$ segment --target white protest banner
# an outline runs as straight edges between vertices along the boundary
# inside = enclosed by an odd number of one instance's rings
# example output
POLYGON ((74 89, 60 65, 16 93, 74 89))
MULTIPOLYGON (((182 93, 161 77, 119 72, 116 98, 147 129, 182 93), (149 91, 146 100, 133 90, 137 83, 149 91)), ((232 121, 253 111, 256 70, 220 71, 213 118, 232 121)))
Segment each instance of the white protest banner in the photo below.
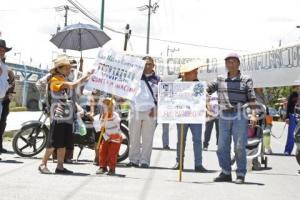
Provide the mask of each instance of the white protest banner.
POLYGON ((205 123, 206 113, 206 82, 159 82, 158 99, 158 123, 180 123, 187 124, 185 123, 196 124, 201 124, 205 123))
POLYGON ((135 95, 139 88, 139 84, 144 68, 146 62, 141 59, 133 56, 127 55, 111 50, 105 50, 101 49, 99 53, 95 66, 96 66, 96 71, 91 77, 86 87, 88 89, 94 88, 117 96, 131 100, 135 95))
MULTIPOLYGON (((268 51, 245 55, 241 55, 240 58, 241 63, 240 66, 241 73, 245 75, 249 75, 253 79, 254 87, 276 87, 285 86, 300 85, 300 44, 292 46, 284 47, 268 51)), ((218 59, 208 61, 208 66, 199 70, 198 78, 205 81, 209 82, 215 80, 219 74, 227 75, 226 74, 225 62, 224 59, 218 59)))

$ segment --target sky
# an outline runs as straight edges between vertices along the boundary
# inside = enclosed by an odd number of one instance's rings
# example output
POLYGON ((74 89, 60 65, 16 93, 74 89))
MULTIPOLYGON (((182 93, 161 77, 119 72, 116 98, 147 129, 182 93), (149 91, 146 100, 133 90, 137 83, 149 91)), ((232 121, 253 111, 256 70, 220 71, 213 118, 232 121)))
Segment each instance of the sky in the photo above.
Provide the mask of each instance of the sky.
MULTIPOLYGON (((173 43, 150 40, 150 55, 157 56, 166 56, 168 48, 179 50, 174 52, 169 52, 169 56, 180 57, 197 57, 201 58, 212 57, 221 57, 231 52, 236 52, 240 55, 278 48, 280 39, 283 46, 299 42, 300 32, 295 26, 300 24, 300 1, 294 0, 177 0, 152 0, 152 4, 158 2, 159 7, 151 18, 151 37, 156 38, 194 44, 200 46, 182 45, 173 43), (200 45, 219 48, 205 48, 200 45), (224 48, 229 50, 219 49, 224 48)), ((59 25, 63 28, 64 22, 64 12, 57 12, 54 7, 71 4, 66 0, 11 0, 7 1, 1 0, 0 15, 0 31, 8 46, 14 49, 7 54, 7 61, 19 62, 36 66, 41 65, 43 69, 51 65, 52 59, 62 52, 49 41, 59 25)), ((147 30, 147 11, 138 11, 137 7, 148 4, 148 0, 105 0, 105 9, 104 25, 123 32, 126 24, 130 24, 132 34, 146 36, 147 30)), ((114 33, 108 30, 103 30, 112 38, 104 47, 122 51, 124 42, 124 35, 114 33)), ((146 54, 146 39, 131 36, 128 50, 138 54, 146 54)), ((100 19, 101 0, 76 0, 93 15, 100 19)), ((79 23, 89 23, 99 26, 80 13, 69 12, 68 24, 79 23)), ((84 51, 85 65, 92 65, 97 55, 98 49, 84 51)), ((74 51, 67 51, 68 55, 78 57, 81 53, 74 51)))

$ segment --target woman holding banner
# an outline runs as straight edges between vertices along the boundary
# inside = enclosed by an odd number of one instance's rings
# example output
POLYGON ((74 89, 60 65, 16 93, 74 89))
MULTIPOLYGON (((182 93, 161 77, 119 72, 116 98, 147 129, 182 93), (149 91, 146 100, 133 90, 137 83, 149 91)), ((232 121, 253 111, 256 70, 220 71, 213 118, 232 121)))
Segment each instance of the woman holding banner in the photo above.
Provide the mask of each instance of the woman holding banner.
POLYGON ((130 162, 126 166, 133 167, 138 167, 147 168, 150 166, 150 162, 152 150, 153 138, 156 126, 156 113, 158 86, 160 79, 154 72, 154 61, 152 57, 147 56, 142 59, 145 61, 145 66, 144 70, 140 84, 140 88, 132 102, 129 125, 130 135, 130 145, 129 158, 130 162), (141 137, 142 139, 142 145, 141 142, 141 137))
MULTIPOLYGON (((172 168, 177 171, 180 167, 180 141, 183 140, 183 153, 184 151, 186 142, 186 138, 188 130, 189 128, 191 131, 192 135, 194 152, 195 166, 195 171, 198 172, 207 172, 207 170, 203 167, 202 162, 202 124, 177 124, 177 152, 176 163, 174 167, 172 168), (183 138, 181 138, 181 126, 183 126, 183 138)), ((182 79, 179 80, 181 81, 199 81, 197 78, 199 65, 190 63, 189 64, 182 65, 180 69, 180 73, 182 74, 182 79)), ((182 164, 182 168, 184 168, 183 166, 182 164)))

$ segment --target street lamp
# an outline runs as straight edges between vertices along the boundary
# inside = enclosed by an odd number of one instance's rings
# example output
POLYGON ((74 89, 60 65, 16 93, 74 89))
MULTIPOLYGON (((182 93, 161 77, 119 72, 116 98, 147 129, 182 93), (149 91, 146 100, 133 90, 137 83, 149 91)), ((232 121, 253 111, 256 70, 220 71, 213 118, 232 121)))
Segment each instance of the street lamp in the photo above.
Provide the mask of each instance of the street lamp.
POLYGON ((167 51, 167 58, 169 56, 169 52, 171 52, 172 53, 172 57, 174 52, 179 51, 181 50, 178 48, 170 48, 168 44, 167 51))
POLYGON ((21 52, 16 52, 15 51, 14 56, 19 55, 19 60, 18 64, 21 64, 21 52))

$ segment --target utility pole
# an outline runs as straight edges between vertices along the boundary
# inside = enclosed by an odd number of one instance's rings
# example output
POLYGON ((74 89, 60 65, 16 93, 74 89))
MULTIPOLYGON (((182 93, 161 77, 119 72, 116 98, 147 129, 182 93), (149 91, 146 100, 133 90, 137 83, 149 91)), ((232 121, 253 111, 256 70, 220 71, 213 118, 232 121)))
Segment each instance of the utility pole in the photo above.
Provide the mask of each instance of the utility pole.
MULTIPOLYGON (((58 12, 65 11, 64 17, 65 19, 64 23, 64 27, 66 27, 68 24, 68 18, 69 10, 75 13, 76 13, 79 11, 75 8, 69 7, 68 5, 65 5, 61 6, 55 7, 55 10, 58 12)), ((66 53, 66 51, 64 48, 63 52, 66 53)))
POLYGON ((63 5, 61 6, 55 7, 55 11, 58 12, 64 11, 65 12, 64 16, 65 20, 64 22, 64 26, 67 26, 68 24, 68 17, 69 11, 71 11, 75 13, 78 13, 78 10, 75 8, 71 7, 67 5, 63 5))
POLYGON ((151 14, 154 13, 152 14, 156 13, 156 11, 159 7, 158 3, 154 3, 152 6, 151 0, 149 0, 149 4, 147 5, 143 5, 145 6, 138 7, 138 10, 143 11, 148 9, 148 15, 147 32, 147 37, 146 50, 146 54, 149 54, 149 47, 150 43, 149 45, 150 39, 150 28, 151 22, 150 24, 151 18, 151 14))
POLYGON ((128 50, 127 49, 128 40, 130 39, 131 34, 131 30, 129 24, 127 24, 125 28, 125 38, 124 47, 124 51, 128 50))
MULTIPOLYGON (((69 6, 67 5, 64 6, 65 12, 65 16, 64 14, 65 20, 64 27, 68 26, 67 25, 68 20, 67 22, 68 19, 68 14, 69 6)), ((66 53, 66 49, 63 49, 63 52, 66 53)))
POLYGON ((102 31, 104 27, 104 12, 105 8, 104 10, 105 6, 104 8, 105 4, 105 0, 102 0, 101 13, 101 17, 100 18, 101 20, 100 27, 102 31))
POLYGON ((148 18, 147 33, 147 39, 146 50, 146 54, 149 54, 149 47, 150 33, 150 27, 151 13, 151 8, 152 8, 151 4, 151 0, 149 0, 148 11, 148 18))
POLYGON ((70 6, 66 5, 64 6, 65 12, 64 18, 65 16, 65 21, 64 25, 66 28, 67 24, 68 14, 69 7, 70 6))

